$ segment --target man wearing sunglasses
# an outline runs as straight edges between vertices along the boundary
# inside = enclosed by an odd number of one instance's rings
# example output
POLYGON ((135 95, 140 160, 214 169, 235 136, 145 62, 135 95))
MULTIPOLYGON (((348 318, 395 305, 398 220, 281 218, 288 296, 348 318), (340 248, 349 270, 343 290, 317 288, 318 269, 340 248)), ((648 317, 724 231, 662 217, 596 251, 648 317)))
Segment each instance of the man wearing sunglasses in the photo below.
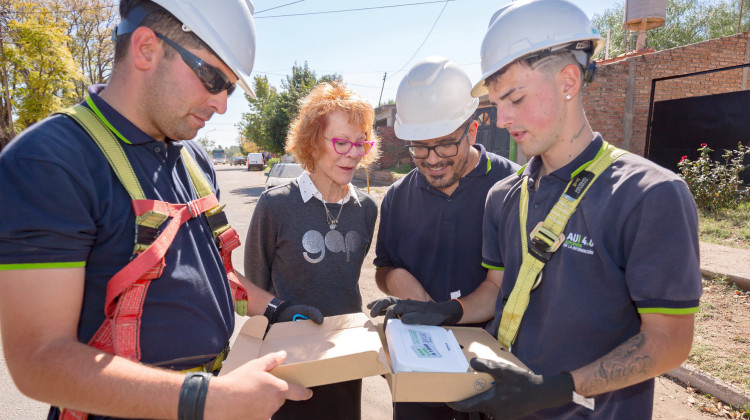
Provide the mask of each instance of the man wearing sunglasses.
MULTIPOLYGON (((213 114, 226 112, 227 98, 238 85, 252 96, 250 73, 254 62, 255 38, 252 3, 246 0, 187 1, 177 0, 123 0, 120 4, 121 21, 115 32, 115 58, 110 83, 91 87, 86 102, 65 114, 54 115, 24 131, 0 155, 0 214, 0 319, 7 366, 19 390, 32 398, 52 404, 49 419, 120 417, 200 419, 206 417, 226 419, 269 418, 288 399, 309 399, 311 391, 283 381, 267 373, 285 359, 283 351, 257 359, 224 376, 211 379, 219 370, 234 328, 234 292, 243 288, 227 281, 236 277, 246 290, 249 282, 231 268, 231 254, 222 250, 236 245, 216 227, 229 227, 218 203, 216 177, 207 154, 191 139, 213 114), (121 288, 115 279, 130 266, 142 270, 121 288), (156 254, 143 269, 132 264, 156 254), (171 241, 158 242, 171 234, 171 241)), ((237 301, 239 313, 245 301, 247 312, 281 319, 291 315, 267 307, 273 296, 263 290, 237 301)), ((307 307, 292 310, 322 323, 322 314, 307 307)))
MULTIPOLYGON (((442 57, 433 56, 417 62, 401 82, 397 92, 395 133, 406 145, 417 167, 390 187, 382 203, 375 259, 377 285, 384 293, 393 296, 367 305, 373 317, 381 314, 397 299, 440 302, 447 312, 454 311, 454 305, 461 305, 455 299, 472 293, 486 278, 487 270, 481 266, 482 218, 487 193, 492 186, 518 169, 517 165, 502 157, 486 151, 482 144, 475 144, 478 124, 474 117, 479 100, 470 96, 471 84, 467 76, 457 65, 442 57)), ((455 412, 444 404, 394 403, 394 419, 460 419, 468 416, 463 413, 455 412)))

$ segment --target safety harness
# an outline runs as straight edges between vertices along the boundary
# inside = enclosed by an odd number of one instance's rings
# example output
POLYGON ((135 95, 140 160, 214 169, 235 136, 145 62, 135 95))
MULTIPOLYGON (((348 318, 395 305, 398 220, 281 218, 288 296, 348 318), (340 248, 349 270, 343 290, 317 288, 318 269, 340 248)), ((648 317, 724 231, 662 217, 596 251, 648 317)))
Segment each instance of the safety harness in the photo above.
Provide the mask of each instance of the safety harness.
POLYGON ((527 241, 526 232, 528 202, 529 198, 528 186, 529 176, 523 176, 522 181, 519 211, 521 239, 524 252, 521 265, 516 282, 504 307, 498 331, 498 340, 505 347, 509 349, 515 340, 524 314, 528 306, 531 291, 541 283, 544 266, 565 240, 563 230, 587 191, 602 172, 606 169, 619 157, 628 152, 604 142, 594 159, 584 164, 571 175, 571 179, 565 190, 543 222, 539 222, 529 236, 530 241, 527 241))
MULTIPOLYGON (((88 134, 102 151, 116 175, 130 196, 136 217, 135 242, 132 260, 108 281, 104 310, 106 318, 88 344, 100 350, 138 362, 141 358, 140 335, 141 318, 146 294, 151 281, 160 277, 165 266, 164 257, 178 230, 186 221, 205 214, 221 256, 229 281, 234 300, 235 311, 242 316, 247 314, 247 293, 239 282, 231 262, 231 252, 240 245, 239 235, 228 223, 227 218, 205 175, 186 148, 182 148, 181 156, 186 166, 198 198, 185 204, 176 204, 155 200, 148 200, 118 139, 130 144, 104 117, 89 96, 86 100, 91 109, 78 105, 58 112, 74 119, 88 134), (169 218, 173 219, 164 228, 163 225, 169 218)), ((227 353, 226 348, 217 357, 205 364, 185 371, 214 371, 220 368, 227 353)), ((61 409, 60 420, 86 420, 89 414, 61 409)))

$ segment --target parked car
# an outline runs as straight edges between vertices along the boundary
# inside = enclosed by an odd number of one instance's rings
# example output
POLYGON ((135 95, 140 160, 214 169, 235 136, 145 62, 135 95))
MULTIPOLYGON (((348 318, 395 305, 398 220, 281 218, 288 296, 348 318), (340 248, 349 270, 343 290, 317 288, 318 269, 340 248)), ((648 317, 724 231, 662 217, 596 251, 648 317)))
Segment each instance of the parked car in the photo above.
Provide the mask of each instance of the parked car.
POLYGON ((303 170, 299 163, 277 163, 271 168, 269 172, 265 173, 267 177, 265 186, 266 190, 276 186, 283 185, 290 182, 301 174, 303 170))
POLYGON ((242 156, 234 156, 231 161, 230 164, 233 166, 241 165, 245 165, 246 163, 246 158, 242 156))
POLYGON ((265 166, 262 153, 249 153, 247 156, 247 170, 256 169, 263 170, 265 166))

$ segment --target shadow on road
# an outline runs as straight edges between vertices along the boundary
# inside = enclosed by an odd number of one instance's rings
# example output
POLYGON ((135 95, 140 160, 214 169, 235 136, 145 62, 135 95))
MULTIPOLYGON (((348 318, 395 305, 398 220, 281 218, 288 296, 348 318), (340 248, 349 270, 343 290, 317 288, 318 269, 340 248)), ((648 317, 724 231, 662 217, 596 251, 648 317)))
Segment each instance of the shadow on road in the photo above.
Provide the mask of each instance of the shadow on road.
POLYGON ((231 194, 235 194, 240 195, 246 197, 251 197, 255 199, 249 202, 257 202, 258 198, 265 189, 264 187, 245 187, 243 188, 238 188, 230 191, 231 194))

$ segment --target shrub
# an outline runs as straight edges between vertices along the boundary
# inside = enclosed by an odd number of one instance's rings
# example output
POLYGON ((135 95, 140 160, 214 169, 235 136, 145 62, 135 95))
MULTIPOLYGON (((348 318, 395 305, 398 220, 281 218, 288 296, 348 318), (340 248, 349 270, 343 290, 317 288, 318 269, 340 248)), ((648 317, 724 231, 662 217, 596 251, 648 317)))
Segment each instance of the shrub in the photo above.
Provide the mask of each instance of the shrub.
POLYGON ((703 143, 699 149, 700 157, 693 162, 684 155, 678 165, 682 177, 686 182, 694 198, 699 209, 710 213, 714 213, 722 209, 735 209, 750 196, 750 189, 743 184, 740 174, 747 167, 744 163, 745 157, 750 154, 750 148, 745 147, 739 142, 737 150, 725 150, 723 154, 723 163, 711 159, 710 154, 713 150, 703 143))
POLYGON ((270 158, 267 162, 267 167, 270 168, 274 165, 279 162, 280 159, 278 158, 270 158))

